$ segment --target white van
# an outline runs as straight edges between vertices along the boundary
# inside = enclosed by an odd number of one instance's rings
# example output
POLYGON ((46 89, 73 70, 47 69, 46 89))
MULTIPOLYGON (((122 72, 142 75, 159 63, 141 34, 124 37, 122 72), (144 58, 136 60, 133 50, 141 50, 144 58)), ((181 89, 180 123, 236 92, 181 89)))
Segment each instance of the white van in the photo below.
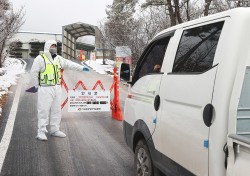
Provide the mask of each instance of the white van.
MULTIPOLYGON (((238 8, 185 23, 172 27, 161 32, 155 37, 144 51, 137 64, 130 82, 130 90, 125 102, 124 113, 124 135, 127 144, 134 152, 135 175, 152 175, 158 170, 169 176, 187 175, 210 176, 221 176, 226 175, 245 176, 250 175, 250 8, 238 8)), ((121 79, 127 80, 131 76, 127 64, 121 64, 121 79)))

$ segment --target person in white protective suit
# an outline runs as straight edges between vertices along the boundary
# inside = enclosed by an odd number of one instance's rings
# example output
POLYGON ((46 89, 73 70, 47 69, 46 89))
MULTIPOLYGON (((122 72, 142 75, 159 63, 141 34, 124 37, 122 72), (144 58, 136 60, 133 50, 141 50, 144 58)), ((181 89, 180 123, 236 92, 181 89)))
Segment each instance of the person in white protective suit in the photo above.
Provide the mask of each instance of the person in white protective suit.
POLYGON ((40 140, 47 140, 47 137, 45 133, 48 133, 46 126, 50 124, 50 129, 49 131, 51 136, 60 137, 67 137, 60 129, 61 115, 61 93, 62 93, 60 84, 61 80, 61 74, 60 69, 68 69, 80 71, 89 71, 88 67, 75 63, 69 60, 63 58, 57 54, 57 42, 53 40, 48 40, 45 44, 44 49, 44 53, 36 57, 33 64, 31 69, 31 73, 35 86, 35 87, 38 92, 37 112, 38 120, 38 130, 36 138, 40 140))

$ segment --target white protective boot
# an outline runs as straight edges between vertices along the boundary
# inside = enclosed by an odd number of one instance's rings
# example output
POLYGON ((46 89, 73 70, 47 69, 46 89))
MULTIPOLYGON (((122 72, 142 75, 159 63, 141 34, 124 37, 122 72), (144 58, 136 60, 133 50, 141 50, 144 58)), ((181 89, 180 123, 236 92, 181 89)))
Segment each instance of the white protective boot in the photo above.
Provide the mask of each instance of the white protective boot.
POLYGON ((37 136, 36 135, 36 139, 43 141, 46 141, 47 139, 47 137, 44 132, 39 132, 37 136))
POLYGON ((64 138, 65 136, 66 138, 66 134, 61 131, 57 131, 53 133, 51 133, 51 136, 64 138))

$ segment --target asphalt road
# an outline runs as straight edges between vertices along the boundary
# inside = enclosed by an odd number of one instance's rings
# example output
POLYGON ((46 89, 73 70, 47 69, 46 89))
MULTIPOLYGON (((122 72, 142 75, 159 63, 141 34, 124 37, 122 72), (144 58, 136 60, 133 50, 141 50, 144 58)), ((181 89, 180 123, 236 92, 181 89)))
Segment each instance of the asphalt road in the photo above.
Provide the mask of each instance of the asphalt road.
MULTIPOLYGON (((61 130, 67 134, 67 138, 59 138, 48 136, 48 141, 39 141, 35 138, 37 130, 37 117, 36 113, 37 95, 25 92, 26 89, 32 86, 29 71, 32 64, 31 60, 26 60, 28 64, 26 69, 28 73, 22 74, 17 85, 21 84, 21 92, 12 136, 8 150, 5 158, 0 176, 8 175, 19 176, 38 176, 42 175, 49 176, 73 176, 77 175, 82 176, 129 176, 133 175, 133 154, 125 143, 122 130, 122 122, 111 119, 111 112, 79 113, 71 113, 67 112, 67 105, 63 110, 62 115, 61 130)), ((88 89, 92 89, 97 80, 101 80, 106 90, 109 89, 112 83, 112 77, 105 75, 100 75, 93 71, 88 72, 64 71, 64 77, 69 89, 73 89, 78 80, 82 80, 88 89)), ((15 85, 13 91, 14 93, 9 95, 8 101, 3 113, 0 128, 0 140, 6 127, 4 125, 7 120, 15 91, 15 85)), ((126 87, 121 85, 120 89, 121 106, 123 110, 124 100, 126 93, 126 87)), ((64 90, 63 100, 66 97, 66 91, 64 90)))

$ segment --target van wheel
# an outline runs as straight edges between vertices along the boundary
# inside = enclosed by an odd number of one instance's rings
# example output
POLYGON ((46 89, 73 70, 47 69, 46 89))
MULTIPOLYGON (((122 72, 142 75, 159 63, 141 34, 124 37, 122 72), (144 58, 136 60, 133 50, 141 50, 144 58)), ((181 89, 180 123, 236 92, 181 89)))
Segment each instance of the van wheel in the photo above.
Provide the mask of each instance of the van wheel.
POLYGON ((144 139, 140 139, 142 140, 139 140, 136 146, 135 151, 134 159, 135 175, 138 176, 153 176, 153 167, 151 158, 148 147, 145 140, 144 139))

